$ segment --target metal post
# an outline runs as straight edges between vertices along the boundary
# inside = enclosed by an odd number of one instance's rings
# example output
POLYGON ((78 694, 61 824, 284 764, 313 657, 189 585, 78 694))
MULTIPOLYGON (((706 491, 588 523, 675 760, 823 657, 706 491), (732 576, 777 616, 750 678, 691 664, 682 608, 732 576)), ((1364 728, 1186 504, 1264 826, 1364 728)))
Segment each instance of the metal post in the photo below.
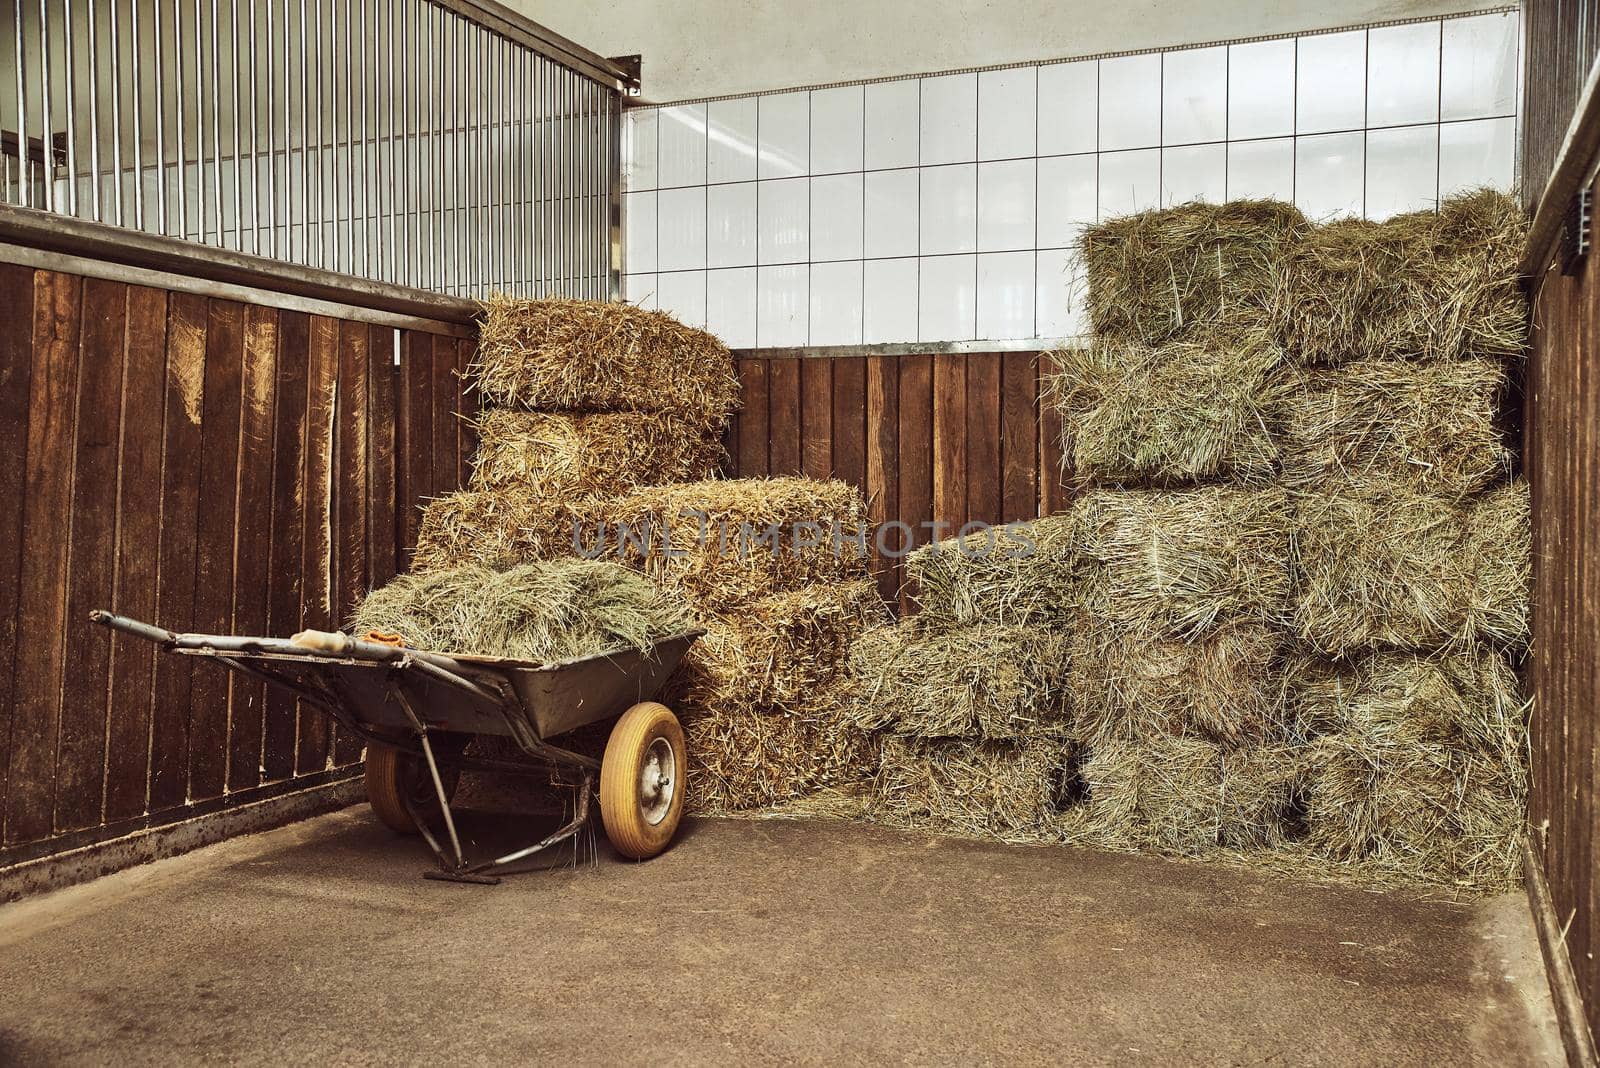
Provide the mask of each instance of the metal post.
POLYGON ((162 59, 164 51, 161 22, 161 4, 158 0, 153 5, 153 43, 155 91, 157 198, 157 231, 164 235, 168 233, 167 212, 167 183, 165 153, 165 82, 162 59))
MULTIPOLYGON (((248 39, 251 85, 248 93, 249 101, 252 236, 252 252, 257 255, 262 254, 261 231, 260 169, 261 161, 259 138, 258 106, 257 49, 257 21, 255 7, 249 4, 250 20, 248 39)), ((270 103, 270 64, 267 69, 269 82, 269 107, 270 103)), ((237 0, 234 0, 234 15, 237 22, 237 0)), ((236 159, 236 167, 243 165, 236 159)), ((237 69, 237 54, 235 61, 237 69)))
POLYGON ((266 208, 268 255, 276 257, 278 248, 276 227, 277 171, 277 162, 274 100, 276 95, 273 12, 277 0, 268 0, 264 3, 265 13, 266 87, 266 132, 267 150, 266 154, 268 189, 266 208))
POLYGON ((345 102, 345 129, 346 161, 344 170, 345 206, 348 222, 345 246, 347 253, 345 262, 350 273, 355 273, 355 201, 354 94, 356 83, 354 75, 355 66, 351 59, 355 45, 350 0, 340 0, 344 5, 345 49, 342 53, 335 47, 334 59, 336 70, 341 62, 347 75, 345 89, 342 94, 345 102))
MULTIPOLYGON (((134 212, 136 228, 143 229, 142 158, 139 142, 141 131, 138 57, 139 49, 137 14, 138 4, 136 0, 129 6, 133 32, 130 70, 132 81, 134 152, 134 212)), ((117 225, 124 225, 123 174, 121 147, 121 57, 118 12, 118 4, 113 1, 110 16, 113 62, 113 107, 116 118, 117 137, 114 143, 114 165, 117 175, 117 225)))
POLYGON ((199 211, 197 231, 194 240, 204 243, 206 234, 207 218, 207 201, 205 167, 205 62, 203 10, 201 0, 194 0, 195 35, 194 40, 196 56, 195 75, 196 105, 196 183, 198 191, 199 211))
MULTIPOLYGON (((356 5, 359 14, 360 30, 359 40, 352 40, 352 50, 360 65, 353 81, 360 103, 361 183, 361 207, 362 235, 360 257, 362 276, 371 277, 371 247, 373 240, 371 202, 372 198, 372 146, 368 136, 368 99, 366 51, 369 29, 367 12, 370 5, 364 2, 356 5)), ((355 263, 355 244, 352 238, 352 263, 355 263)), ((352 193, 352 216, 354 216, 354 197, 352 193)))
POLYGON ((308 110, 310 105, 307 30, 306 26, 307 12, 306 0, 299 0, 300 118, 300 178, 301 198, 299 215, 300 219, 301 243, 299 263, 311 264, 311 235, 309 139, 310 124, 308 110))
POLYGON ((394 41, 395 33, 395 13, 393 0, 385 0, 388 30, 384 51, 388 55, 387 91, 379 96, 377 105, 386 117, 389 183, 379 182, 384 194, 387 218, 386 225, 386 248, 384 281, 398 281, 398 267, 395 201, 396 193, 393 183, 394 175, 398 173, 398 162, 395 158, 395 129, 396 125, 394 41))
POLYGON ((74 54, 74 38, 71 0, 64 0, 64 35, 65 104, 66 148, 68 179, 67 190, 68 214, 76 216, 78 212, 75 111, 76 84, 74 54))
POLYGON ((91 207, 93 220, 102 222, 102 201, 100 185, 100 148, 99 107, 97 10, 90 5, 87 18, 88 30, 87 34, 88 54, 88 90, 90 114, 91 207))
MULTIPOLYGON (((233 123, 233 152, 234 174, 233 190, 235 249, 243 251, 242 231, 243 227, 243 163, 242 142, 239 128, 241 120, 239 92, 240 62, 238 15, 238 0, 230 0, 230 27, 232 63, 231 94, 231 107, 233 123)), ((213 31, 214 55, 216 38, 214 26, 213 31)))
MULTIPOLYGON (((27 112, 24 55, 24 43, 25 29, 22 0, 13 0, 13 7, 16 23, 15 43, 17 114, 17 125, 21 173, 19 202, 25 207, 31 206, 31 164, 29 158, 26 113, 27 112)), ((46 145, 46 159, 50 149, 46 145)))
MULTIPOLYGON (((325 101, 323 75, 327 57, 323 39, 324 24, 323 11, 323 0, 314 0, 316 73, 314 98, 316 161, 314 171, 307 172, 315 175, 316 184, 316 210, 315 215, 316 237, 316 266, 325 268, 328 264, 326 241, 327 233, 326 179, 327 160, 326 139, 324 135, 324 121, 325 101)), ((312 218, 308 200, 307 219, 312 218)))

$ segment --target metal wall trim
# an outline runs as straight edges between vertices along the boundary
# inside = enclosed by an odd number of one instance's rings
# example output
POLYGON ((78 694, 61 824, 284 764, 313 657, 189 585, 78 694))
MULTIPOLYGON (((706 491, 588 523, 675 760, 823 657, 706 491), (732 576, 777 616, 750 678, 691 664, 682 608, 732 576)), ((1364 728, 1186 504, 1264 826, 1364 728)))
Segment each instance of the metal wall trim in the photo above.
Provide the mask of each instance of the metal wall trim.
POLYGON ((732 354, 739 359, 843 358, 869 356, 900 356, 946 354, 983 354, 1017 352, 1042 352, 1059 349, 1072 349, 1084 347, 1089 343, 1084 337, 1038 339, 971 341, 888 343, 857 345, 735 349, 732 354))

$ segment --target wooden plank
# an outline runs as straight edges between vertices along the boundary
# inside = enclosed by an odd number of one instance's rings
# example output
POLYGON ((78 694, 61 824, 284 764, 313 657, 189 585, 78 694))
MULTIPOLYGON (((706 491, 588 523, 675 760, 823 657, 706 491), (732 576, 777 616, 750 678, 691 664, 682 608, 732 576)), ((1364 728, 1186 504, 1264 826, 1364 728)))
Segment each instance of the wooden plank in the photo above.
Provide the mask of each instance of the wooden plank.
POLYGON ((770 440, 769 451, 769 470, 771 475, 793 475, 802 473, 801 450, 802 431, 801 417, 800 360, 793 358, 768 360, 768 391, 769 397, 768 420, 770 440))
POLYGON ((769 473, 769 456, 768 361, 761 359, 742 359, 737 362, 737 370, 741 385, 741 408, 737 432, 736 446, 732 452, 733 474, 737 477, 761 477, 769 473))
POLYGON ((933 508, 936 539, 946 538, 967 521, 967 483, 966 356, 955 354, 939 354, 933 357, 933 508))
MULTIPOLYGON (((899 364, 898 434, 900 518, 911 527, 909 538, 912 548, 929 542, 934 515, 933 465, 934 449, 933 382, 933 356, 900 357, 899 364)), ((906 614, 915 610, 914 591, 904 588, 900 591, 901 611, 906 614)))
POLYGON ((429 335, 407 330, 401 337, 402 350, 399 437, 397 441, 397 462, 403 475, 397 496, 403 557, 408 568, 411 553, 415 546, 423 499, 433 494, 433 464, 432 345, 429 335))
MULTIPOLYGON (((335 497, 337 502, 335 623, 347 620, 369 587, 367 512, 369 492, 368 419, 370 404, 368 395, 370 330, 366 325, 345 321, 338 325, 339 388, 336 408, 337 476, 335 497)), ((341 766, 360 760, 362 745, 360 737, 332 723, 334 765, 341 766)))
MULTIPOLYGON (((200 484, 201 427, 204 399, 207 299, 193 294, 169 294, 163 432, 160 558, 158 563, 157 622, 168 629, 182 631, 194 628, 195 563, 200 484)), ((151 732, 149 808, 153 813, 185 803, 188 794, 189 713, 193 672, 189 658, 160 655, 156 662, 155 696, 151 732)))
MULTIPOLYGON (((125 364, 121 402, 120 478, 117 500, 117 562, 113 606, 118 613, 142 620, 156 619, 159 548, 161 540, 161 461, 168 296, 164 290, 135 286, 128 289, 125 364)), ((117 633, 111 637, 111 702, 107 738, 105 820, 112 822, 143 814, 147 803, 153 695, 157 650, 141 639, 117 633)))
MULTIPOLYGON (((234 584, 234 630, 244 634, 263 634, 269 630, 272 513, 277 376, 278 312, 269 308, 249 305, 245 310, 243 341, 242 391, 234 584)), ((261 782, 267 693, 264 684, 230 674, 228 792, 257 786, 261 782)))
POLYGON ((461 486, 459 433, 461 421, 458 416, 461 385, 458 342, 451 338, 436 335, 431 338, 433 353, 433 471, 430 495, 436 497, 453 491, 461 486))
POLYGON ((899 473, 899 357, 873 356, 866 359, 865 407, 866 433, 865 481, 870 518, 875 528, 873 546, 873 566, 881 594, 886 601, 897 604, 902 575, 899 553, 904 545, 903 518, 900 511, 899 473), (885 528, 892 520, 897 525, 885 528))
POLYGON ((1039 473, 1037 380, 1034 355, 1027 353, 1008 353, 1002 358, 1001 379, 1001 444, 1002 464, 1001 489, 1001 521, 1008 523, 1038 516, 1039 473))
POLYGON ((476 339, 469 338, 457 340, 459 374, 457 380, 458 397, 456 411, 460 416, 457 420, 459 462, 456 485, 463 487, 467 485, 474 455, 478 446, 477 421, 481 408, 481 396, 472 384, 471 369, 476 359, 476 339))
MULTIPOLYGON (((268 597, 268 634, 288 637, 301 627, 305 499, 304 490, 310 318, 300 312, 279 312, 274 435, 274 458, 270 557, 271 569, 268 597)), ((277 687, 267 691, 262 762, 265 781, 278 781, 294 774, 297 732, 296 700, 277 687)))
POLYGON ((965 436, 967 452, 966 483, 966 522, 994 524, 1001 520, 1003 485, 1001 435, 1001 354, 970 354, 966 360, 966 423, 965 436))
POLYGON ((368 397, 370 412, 368 420, 369 452, 367 532, 369 537, 368 556, 371 583, 375 586, 383 584, 396 574, 400 565, 396 534, 396 377, 393 359, 394 331, 373 326, 369 332, 368 397))
POLYGON ((65 655, 66 603, 74 435, 78 366, 78 333, 81 279, 39 270, 34 277, 28 431, 23 474, 23 545, 17 608, 22 633, 29 635, 25 659, 19 650, 11 737, 5 837, 7 844, 40 840, 52 832, 54 771, 65 655))
POLYGON ((1064 469, 1062 450, 1062 422, 1059 412, 1046 399, 1046 377, 1055 373, 1053 358, 1049 353, 1041 353, 1038 358, 1039 382, 1039 515, 1050 515, 1064 511, 1070 503, 1073 495, 1064 469))
POLYGON ((111 647, 107 631, 89 621, 90 612, 111 604, 115 569, 118 469, 127 314, 127 285, 89 278, 82 283, 77 381, 78 385, 71 513, 70 567, 67 574, 66 655, 55 771, 55 830, 80 830, 101 823, 103 812, 111 647))
POLYGON ((833 448, 833 471, 835 476, 865 490, 866 478, 866 408, 865 359, 861 357, 844 357, 828 361, 833 364, 832 414, 833 448))
MULTIPOLYGON (((195 590, 196 628, 205 633, 229 633, 232 627, 235 540, 237 516, 244 335, 244 306, 215 298, 209 305, 206 343, 199 512, 195 590)), ((222 795, 227 781, 229 673, 204 664, 195 671, 191 692, 189 740, 189 800, 202 800, 222 795)))
MULTIPOLYGON (((334 413, 338 381, 338 321, 322 316, 310 317, 309 337, 303 492, 304 502, 302 556, 302 627, 327 630, 335 626, 333 600, 333 533, 336 520, 333 485, 335 424, 334 413)), ((295 769, 300 775, 326 769, 329 757, 329 736, 327 715, 302 700, 297 713, 298 735, 295 769)))
MULTIPOLYGON (((25 458, 27 452, 35 301, 35 271, 18 265, 0 264, 0 302, 13 313, 0 318, 0 448, 5 456, 25 458)), ((0 496, 16 505, 0 511, 0 744, 10 753, 17 671, 23 668, 17 656, 18 605, 23 562, 25 463, 0 464, 0 496)), ((0 756, 0 828, 3 828, 9 779, 9 760, 0 756)))
POLYGON ((828 359, 804 359, 800 361, 801 383, 801 469, 803 474, 813 479, 827 479, 833 475, 832 381, 833 360, 828 359))

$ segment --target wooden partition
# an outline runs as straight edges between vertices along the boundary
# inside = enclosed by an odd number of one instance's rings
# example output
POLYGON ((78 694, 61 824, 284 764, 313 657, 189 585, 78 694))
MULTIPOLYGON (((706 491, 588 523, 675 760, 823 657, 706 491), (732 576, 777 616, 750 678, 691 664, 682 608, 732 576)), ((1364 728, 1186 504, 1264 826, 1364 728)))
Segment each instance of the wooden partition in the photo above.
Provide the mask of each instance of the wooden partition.
MULTIPOLYGON (((1040 401, 1048 357, 1035 352, 890 355, 742 356, 737 362, 744 400, 728 439, 731 471, 736 476, 793 474, 844 479, 863 488, 875 524, 897 520, 912 528, 914 545, 955 532, 968 522, 1001 523, 1050 514, 1064 507, 1068 495, 1061 472, 1058 421, 1040 401)), ((900 597, 904 571, 898 558, 877 561, 878 580, 887 598, 900 597)))
POLYGON ((469 452, 459 372, 471 357, 471 341, 454 336, 0 263, 0 665, 0 866, 349 773, 360 746, 291 698, 94 626, 88 612, 102 606, 177 630, 282 634, 337 625, 363 591, 395 574, 414 538, 418 499, 458 487, 469 452))

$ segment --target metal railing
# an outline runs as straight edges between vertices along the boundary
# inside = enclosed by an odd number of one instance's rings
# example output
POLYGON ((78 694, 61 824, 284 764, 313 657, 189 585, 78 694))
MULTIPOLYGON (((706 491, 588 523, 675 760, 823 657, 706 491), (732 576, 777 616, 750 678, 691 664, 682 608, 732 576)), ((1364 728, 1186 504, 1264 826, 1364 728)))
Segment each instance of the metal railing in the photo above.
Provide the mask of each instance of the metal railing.
POLYGON ((1585 84, 1600 52, 1600 4, 1593 0, 1532 0, 1524 5, 1524 98, 1522 128, 1522 182, 1525 205, 1534 209, 1551 176, 1585 84))
POLYGON ((0 0, 0 201, 385 282, 469 297, 501 292, 607 298, 619 291, 620 97, 631 84, 622 68, 483 0, 0 0))

